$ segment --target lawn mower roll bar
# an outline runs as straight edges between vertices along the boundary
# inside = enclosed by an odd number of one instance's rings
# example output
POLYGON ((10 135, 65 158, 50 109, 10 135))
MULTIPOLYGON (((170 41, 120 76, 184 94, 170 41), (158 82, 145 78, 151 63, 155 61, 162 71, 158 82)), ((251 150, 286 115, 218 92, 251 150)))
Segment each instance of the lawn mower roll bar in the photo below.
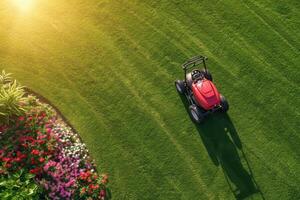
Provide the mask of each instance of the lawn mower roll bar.
POLYGON ((186 81, 186 74, 187 70, 203 63, 205 71, 206 73, 207 71, 207 69, 205 61, 209 59, 208 58, 204 56, 199 55, 199 56, 192 57, 192 58, 188 60, 183 64, 182 65, 183 70, 184 68, 184 73, 185 79, 186 81))

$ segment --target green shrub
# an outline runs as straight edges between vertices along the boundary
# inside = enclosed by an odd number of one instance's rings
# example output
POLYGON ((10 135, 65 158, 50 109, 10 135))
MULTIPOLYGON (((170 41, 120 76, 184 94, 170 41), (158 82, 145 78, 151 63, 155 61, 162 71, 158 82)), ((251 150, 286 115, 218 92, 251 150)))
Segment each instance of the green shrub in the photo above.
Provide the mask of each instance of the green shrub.
POLYGON ((2 174, 0 177, 0 199, 22 200, 29 200, 40 199, 42 192, 39 186, 35 183, 34 179, 34 175, 24 173, 22 170, 17 173, 12 174, 3 176, 2 174))
POLYGON ((5 70, 2 70, 2 73, 0 75, 0 84, 2 85, 12 82, 11 73, 6 73, 5 70))
POLYGON ((12 81, 10 77, 10 74, 6 74, 4 70, 0 76, 0 87, 1 85, 0 92, 0 124, 7 123, 9 122, 10 117, 22 115, 24 113, 24 109, 21 104, 21 103, 24 99, 24 95, 25 93, 23 87, 18 84, 17 84, 16 80, 12 81))

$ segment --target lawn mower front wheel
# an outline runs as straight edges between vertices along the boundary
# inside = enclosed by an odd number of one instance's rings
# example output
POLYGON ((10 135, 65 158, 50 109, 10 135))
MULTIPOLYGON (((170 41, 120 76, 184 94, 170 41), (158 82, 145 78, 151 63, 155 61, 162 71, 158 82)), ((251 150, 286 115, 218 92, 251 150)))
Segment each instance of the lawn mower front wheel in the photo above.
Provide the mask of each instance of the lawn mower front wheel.
POLYGON ((201 112, 197 106, 195 105, 190 105, 189 107, 190 115, 192 119, 195 123, 199 123, 198 124, 202 122, 204 118, 201 112))
POLYGON ((175 86, 178 93, 180 94, 184 94, 186 91, 185 85, 184 81, 180 80, 176 80, 175 82, 175 86))
POLYGON ((220 104, 222 108, 221 107, 221 112, 225 112, 224 113, 228 111, 229 110, 229 106, 228 102, 224 96, 222 95, 220 95, 221 103, 220 104))

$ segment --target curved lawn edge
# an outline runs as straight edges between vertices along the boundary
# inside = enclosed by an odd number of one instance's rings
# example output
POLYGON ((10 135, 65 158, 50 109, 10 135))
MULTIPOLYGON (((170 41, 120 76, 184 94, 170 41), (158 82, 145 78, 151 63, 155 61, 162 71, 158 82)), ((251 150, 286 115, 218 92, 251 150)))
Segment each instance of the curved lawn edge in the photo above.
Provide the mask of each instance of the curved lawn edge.
MULTIPOLYGON (((36 97, 43 103, 47 104, 53 108, 53 109, 56 113, 58 117, 62 119, 62 120, 67 126, 71 128, 72 132, 76 134, 82 143, 84 143, 84 142, 77 130, 74 127, 70 122, 62 113, 51 101, 42 95, 27 87, 24 87, 24 90, 27 96, 30 95, 32 95, 36 97)), ((96 166, 95 169, 97 172, 96 166)))
MULTIPOLYGON (((29 96, 31 95, 37 98, 41 103, 49 105, 51 108, 52 109, 55 111, 57 119, 62 121, 66 126, 68 128, 70 128, 71 132, 75 134, 78 139, 79 137, 79 139, 82 144, 86 144, 85 143, 82 138, 78 131, 77 131, 71 123, 53 103, 48 99, 42 95, 32 89, 25 86, 24 88, 23 88, 25 92, 25 96, 29 96)), ((91 162, 91 167, 97 175, 99 172, 94 161, 95 161, 94 159, 89 152, 90 151, 87 151, 89 158, 89 162, 91 162)), ((107 187, 109 194, 104 195, 104 196, 103 200, 109 199, 111 198, 111 194, 109 189, 107 187)), ((103 175, 106 176, 107 178, 107 175, 103 175)), ((86 148, 87 150, 89 149, 87 148, 86 148)))
POLYGON ((0 123, 0 184, 0 199, 3 197, 22 196, 26 193, 29 198, 36 199, 92 199, 107 200, 111 198, 111 193, 107 185, 109 177, 105 174, 99 174, 94 160, 91 156, 88 149, 77 130, 73 127, 69 121, 53 103, 40 94, 27 87, 20 86, 20 98, 19 107, 23 111, 10 117, 10 123, 4 124, 0 123), (20 188, 23 190, 13 191, 12 187, 6 185, 12 181, 20 182, 20 188), (26 191, 28 184, 32 187, 26 191))

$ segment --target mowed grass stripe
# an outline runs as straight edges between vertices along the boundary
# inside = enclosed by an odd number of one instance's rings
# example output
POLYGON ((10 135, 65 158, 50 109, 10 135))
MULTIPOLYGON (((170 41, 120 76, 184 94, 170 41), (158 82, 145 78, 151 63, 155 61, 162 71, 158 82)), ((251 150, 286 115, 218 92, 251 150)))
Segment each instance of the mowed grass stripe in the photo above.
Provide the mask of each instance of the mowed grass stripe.
MULTIPOLYGON (((130 64, 126 62, 126 58, 123 57, 117 53, 119 49, 115 48, 111 51, 114 52, 121 61, 122 65, 118 65, 121 67, 115 67, 112 71, 117 80, 121 81, 133 96, 136 100, 136 104, 134 104, 138 107, 141 107, 141 109, 145 109, 146 113, 148 113, 161 128, 166 134, 177 149, 181 155, 182 154, 183 154, 182 158, 183 160, 188 157, 184 150, 176 141, 168 129, 167 129, 165 124, 163 123, 161 118, 158 112, 152 108, 152 106, 147 105, 146 100, 147 99, 142 99, 139 94, 135 91, 136 86, 133 86, 128 78, 124 79, 124 78, 120 73, 124 67, 130 64)), ((129 74, 133 74, 129 77, 133 77, 136 72, 135 70, 131 70, 131 68, 128 68, 122 72, 129 74)), ((197 177, 197 180, 202 186, 205 190, 205 185, 201 182, 201 178, 198 177, 197 174, 193 174, 197 177)), ((193 168, 191 160, 188 160, 188 162, 186 162, 188 166, 193 168)), ((141 83, 141 80, 137 79, 135 79, 134 83, 141 83)), ((142 76, 142 74, 138 74, 138 78, 142 76)), ((195 171, 196 170, 192 169, 191 172, 195 171)), ((207 192, 209 191, 203 190, 207 192)))
POLYGON ((128 72, 127 71, 127 73, 128 73, 128 72))
MULTIPOLYGON (((171 107, 173 106, 169 106, 167 107, 165 108, 167 109, 171 107)), ((140 77, 143 75, 141 73, 141 76, 137 76, 140 77)), ((127 60, 125 58, 122 60, 127 60)), ((134 77, 132 76, 134 75, 130 76, 130 77, 134 77)), ((125 72, 128 73, 128 71, 125 72)), ((147 100, 145 99, 144 99, 145 101, 147 100)), ((137 66, 139 66, 138 64, 137 66)), ((125 46, 126 46, 126 45, 125 44, 125 46)), ((134 54, 133 55, 134 57, 134 54)), ((141 65, 141 67, 142 67, 142 66, 141 65)), ((134 73, 135 73, 135 72, 134 71, 134 73)), ((147 95, 146 94, 146 96, 147 96, 147 95)))
MULTIPOLYGON (((258 65, 256 64, 256 63, 252 65, 254 66, 258 65)), ((266 70, 265 72, 267 73, 269 71, 266 70)), ((281 78, 279 75, 277 76, 281 78)), ((241 49, 243 48, 241 47, 240 47, 241 49)), ((248 82, 251 83, 251 81, 248 82)), ((262 64, 264 63, 259 63, 262 64)), ((255 56, 254 57, 255 59, 255 56)), ((293 84, 293 86, 294 86, 294 85, 293 84)), ((291 88, 292 88, 292 87, 291 86, 291 88)))
MULTIPOLYGON (((101 171, 108 171, 111 175, 111 186, 115 199, 202 199, 208 196, 214 199, 229 199, 233 198, 220 167, 215 167, 211 161, 197 130, 191 122, 173 86, 174 79, 183 77, 179 66, 188 57, 201 52, 209 57, 209 67, 221 92, 228 97, 231 104, 229 115, 242 141, 256 179, 267 199, 297 199, 299 178, 296 174, 300 170, 297 161, 299 157, 299 138, 297 133, 299 117, 299 87, 297 49, 299 45, 297 26, 297 2, 289 1, 289 6, 293 10, 287 15, 279 15, 276 9, 282 2, 261 1, 257 2, 219 1, 184 2, 162 1, 133 1, 129 2, 117 1, 112 2, 75 0, 71 2, 57 2, 39 3, 48 11, 35 13, 35 17, 23 24, 14 22, 14 35, 7 29, 0 34, 0 52, 5 52, 5 57, 1 55, 0 64, 15 73, 18 79, 50 99, 61 109, 79 131, 86 142, 101 171), (277 19, 287 23, 276 24, 277 19), (9 45, 6 39, 9 34, 9 45)), ((219 129, 219 117, 207 119, 212 134, 219 129)), ((11 25, 13 14, 0 13, 5 22, 6 26, 11 25)))
POLYGON ((273 27, 269 22, 265 20, 260 13, 261 12, 256 10, 258 9, 256 8, 251 4, 247 1, 242 1, 244 2, 246 7, 249 9, 252 14, 256 16, 259 20, 260 21, 266 26, 283 41, 292 49, 293 49, 294 52, 298 52, 299 50, 291 43, 283 36, 283 34, 273 27))
MULTIPOLYGON (((280 7, 276 12, 271 6, 271 5, 275 5, 271 2, 266 1, 262 2, 257 2, 246 0, 242 1, 252 10, 258 15, 260 15, 261 19, 262 19, 277 31, 288 43, 296 49, 296 53, 299 49, 300 42, 299 37, 300 33, 294 30, 291 26, 289 22, 293 22, 291 21, 294 20, 289 18, 288 13, 281 14, 280 12, 284 11, 284 9, 280 10, 279 11, 280 7), (288 21, 285 19, 289 19, 288 21), (263 5, 266 4, 268 5, 263 5)), ((290 0, 287 4, 283 4, 285 8, 291 12, 290 8, 296 8, 292 6, 294 5, 293 4, 290 0)), ((298 1, 294 1, 295 4, 298 1)))

